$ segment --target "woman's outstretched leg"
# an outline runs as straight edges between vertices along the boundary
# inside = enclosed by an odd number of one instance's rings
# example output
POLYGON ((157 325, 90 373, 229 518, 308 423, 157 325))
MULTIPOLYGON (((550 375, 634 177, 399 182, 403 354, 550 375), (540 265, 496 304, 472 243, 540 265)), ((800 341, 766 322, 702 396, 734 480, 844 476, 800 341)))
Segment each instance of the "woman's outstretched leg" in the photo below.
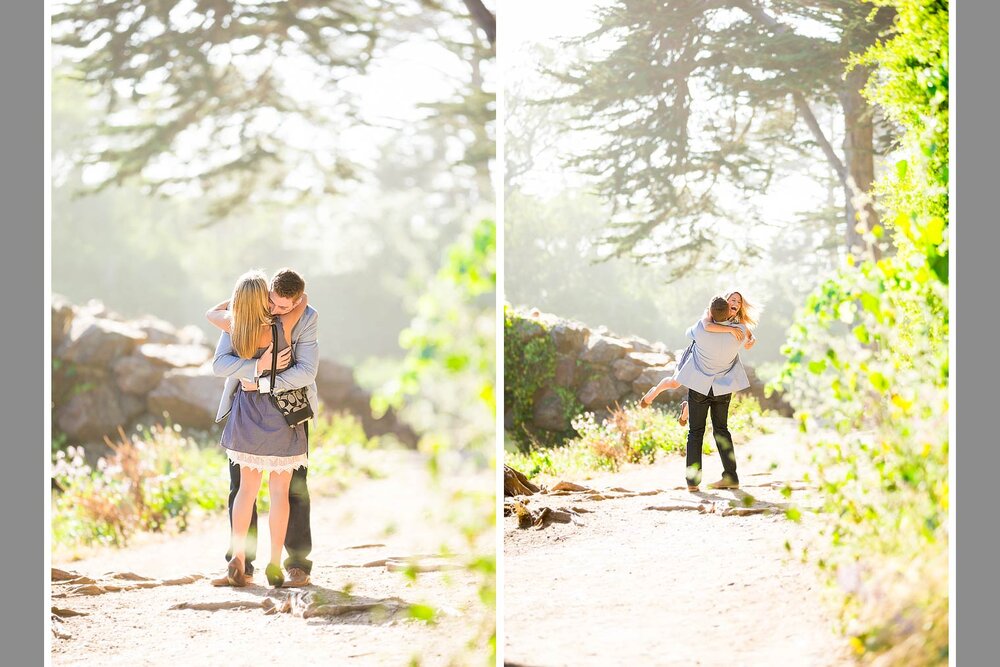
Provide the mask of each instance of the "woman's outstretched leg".
POLYGON ((292 476, 291 470, 286 472, 271 472, 269 478, 270 499, 269 528, 271 542, 270 561, 265 571, 269 583, 276 587, 280 587, 285 579, 281 569, 281 561, 284 542, 288 524, 289 510, 289 489, 292 476))
POLYGON ((244 575, 246 554, 245 555, 246 538, 250 523, 254 505, 262 477, 262 472, 241 466, 240 471, 241 476, 240 487, 233 504, 231 542, 233 557, 227 572, 227 576, 232 586, 240 586, 245 585, 244 575))

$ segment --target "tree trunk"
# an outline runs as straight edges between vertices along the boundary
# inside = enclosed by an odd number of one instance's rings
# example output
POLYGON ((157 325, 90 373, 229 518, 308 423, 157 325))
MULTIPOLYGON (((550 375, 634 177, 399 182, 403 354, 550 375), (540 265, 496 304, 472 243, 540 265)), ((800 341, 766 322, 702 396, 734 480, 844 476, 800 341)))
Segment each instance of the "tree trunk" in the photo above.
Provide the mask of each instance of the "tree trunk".
POLYGON ((846 165, 845 200, 845 214, 847 225, 845 241, 848 252, 860 259, 867 258, 878 259, 880 255, 877 245, 867 243, 862 234, 872 229, 879 221, 871 191, 874 181, 873 110, 861 93, 871 70, 859 66, 851 70, 846 77, 845 86, 840 99, 844 114, 845 132, 843 146, 846 165))

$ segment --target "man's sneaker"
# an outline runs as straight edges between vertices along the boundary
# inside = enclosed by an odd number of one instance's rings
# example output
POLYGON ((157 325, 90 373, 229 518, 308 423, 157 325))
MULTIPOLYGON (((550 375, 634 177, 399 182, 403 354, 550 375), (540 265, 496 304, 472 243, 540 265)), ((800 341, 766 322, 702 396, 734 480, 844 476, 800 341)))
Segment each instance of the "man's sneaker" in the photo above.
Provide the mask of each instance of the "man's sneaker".
MULTIPOLYGON (((227 587, 231 585, 226 574, 210 581, 211 585, 218 587, 227 587)), ((253 573, 244 573, 244 580, 246 585, 253 585, 253 573)))
POLYGON ((282 586, 283 587, 302 587, 310 585, 310 576, 302 568, 292 567, 287 570, 287 577, 282 586))
POLYGON ((727 489, 734 490, 739 488, 738 482, 734 482, 724 479, 719 480, 719 481, 709 484, 708 488, 715 490, 722 490, 727 489))

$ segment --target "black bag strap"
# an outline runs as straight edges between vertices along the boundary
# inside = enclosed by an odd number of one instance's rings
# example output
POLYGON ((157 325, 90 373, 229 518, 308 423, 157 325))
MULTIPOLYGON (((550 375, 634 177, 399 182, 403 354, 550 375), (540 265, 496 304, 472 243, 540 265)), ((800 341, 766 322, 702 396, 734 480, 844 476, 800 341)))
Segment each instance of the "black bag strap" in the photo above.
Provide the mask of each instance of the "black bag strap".
POLYGON ((270 378, 272 392, 273 392, 276 375, 276 366, 278 353, 277 348, 277 325, 273 323, 271 324, 272 338, 272 349, 271 372, 271 380, 270 378))

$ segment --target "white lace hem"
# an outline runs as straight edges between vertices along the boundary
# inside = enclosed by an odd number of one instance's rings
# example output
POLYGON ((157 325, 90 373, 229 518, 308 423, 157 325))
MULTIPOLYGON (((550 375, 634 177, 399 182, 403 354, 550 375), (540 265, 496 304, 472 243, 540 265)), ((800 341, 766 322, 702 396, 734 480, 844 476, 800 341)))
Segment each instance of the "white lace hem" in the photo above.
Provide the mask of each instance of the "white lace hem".
POLYGON ((264 472, 289 472, 301 467, 308 467, 308 459, 306 454, 291 456, 277 456, 257 455, 226 449, 228 459, 232 462, 241 466, 264 472))

